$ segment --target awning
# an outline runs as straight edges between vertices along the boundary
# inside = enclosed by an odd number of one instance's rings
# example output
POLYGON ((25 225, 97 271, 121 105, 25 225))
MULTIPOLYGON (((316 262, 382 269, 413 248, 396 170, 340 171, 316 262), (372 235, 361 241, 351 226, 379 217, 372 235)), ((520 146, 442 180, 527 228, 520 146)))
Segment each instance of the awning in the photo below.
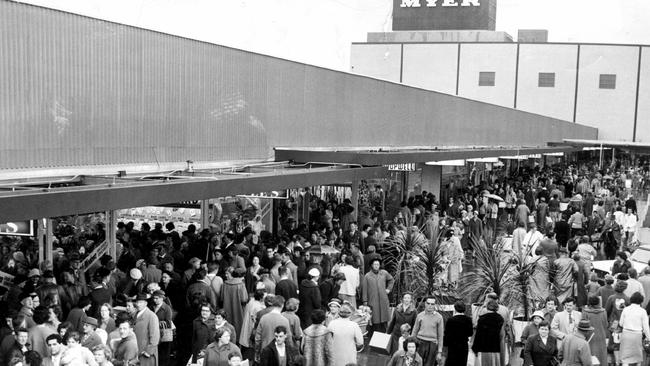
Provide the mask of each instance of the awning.
POLYGON ((322 162, 356 164, 367 166, 372 166, 405 163, 422 163, 434 161, 441 161, 508 156, 514 156, 531 155, 549 153, 579 151, 581 149, 571 146, 560 146, 556 147, 498 147, 476 148, 435 149, 391 150, 355 150, 349 149, 327 150, 291 149, 275 148, 275 157, 277 161, 314 162, 322 162))
POLYGON ((650 153, 650 143, 644 142, 619 141, 615 140, 598 140, 576 139, 565 139, 561 142, 549 143, 549 145, 555 146, 568 145, 576 147, 613 148, 619 148, 627 150, 632 150, 640 152, 650 153))
POLYGON ((318 164, 298 165, 282 163, 274 163, 268 166, 247 167, 239 169, 212 171, 180 171, 134 176, 78 176, 66 178, 57 178, 50 181, 41 178, 37 181, 23 180, 12 182, 0 182, 0 222, 8 222, 104 211, 177 202, 191 201, 243 194, 248 194, 293 188, 350 182, 355 180, 381 178, 387 176, 387 169, 383 167, 364 167, 345 165, 330 165, 318 164))

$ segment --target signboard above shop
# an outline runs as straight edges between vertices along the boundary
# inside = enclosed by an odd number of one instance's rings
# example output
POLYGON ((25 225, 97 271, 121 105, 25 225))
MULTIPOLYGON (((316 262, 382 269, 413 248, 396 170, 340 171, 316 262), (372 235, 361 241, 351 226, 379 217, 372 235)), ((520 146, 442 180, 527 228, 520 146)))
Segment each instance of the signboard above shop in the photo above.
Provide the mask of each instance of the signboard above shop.
POLYGON ((496 22, 496 0, 393 0, 393 31, 419 31, 442 30, 487 30, 494 31, 496 22))
POLYGON ((23 236, 34 236, 34 221, 31 220, 27 221, 20 221, 4 223, 0 223, 0 235, 23 236))
POLYGON ((402 163, 400 164, 391 164, 386 166, 389 171, 404 171, 411 172, 416 171, 416 164, 414 163, 402 163))

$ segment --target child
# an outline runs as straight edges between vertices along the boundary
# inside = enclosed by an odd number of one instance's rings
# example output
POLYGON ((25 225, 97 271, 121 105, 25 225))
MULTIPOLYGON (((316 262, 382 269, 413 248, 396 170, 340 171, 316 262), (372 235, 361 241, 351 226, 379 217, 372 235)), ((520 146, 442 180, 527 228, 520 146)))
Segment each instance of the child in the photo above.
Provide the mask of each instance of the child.
POLYGON ((406 338, 410 337, 411 326, 407 323, 405 323, 400 326, 400 331, 401 335, 398 341, 398 344, 401 350, 401 346, 406 338))
POLYGON ((619 325, 618 320, 613 320, 610 327, 610 335, 607 344, 608 355, 609 354, 613 355, 609 359, 611 360, 613 357, 614 363, 610 362, 611 365, 619 365, 621 364, 619 352, 620 348, 620 336, 622 331, 619 325))

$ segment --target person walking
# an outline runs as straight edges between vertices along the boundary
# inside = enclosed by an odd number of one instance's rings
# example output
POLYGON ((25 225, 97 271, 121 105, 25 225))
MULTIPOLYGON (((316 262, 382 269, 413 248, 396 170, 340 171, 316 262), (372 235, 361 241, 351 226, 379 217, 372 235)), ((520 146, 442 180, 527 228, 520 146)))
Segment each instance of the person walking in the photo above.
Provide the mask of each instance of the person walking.
POLYGON ((572 366, 576 365, 587 366, 591 366, 592 362, 590 348, 588 343, 588 339, 593 331, 594 329, 590 324, 589 320, 580 320, 577 328, 571 334, 567 334, 561 344, 559 354, 559 358, 563 365, 572 366))
POLYGON ((303 331, 303 340, 301 347, 305 361, 304 366, 328 366, 333 364, 334 350, 332 336, 332 332, 323 324, 326 318, 325 311, 318 309, 312 312, 311 316, 312 324, 303 331))
POLYGON ((435 365, 441 361, 444 337, 444 322, 441 314, 434 309, 436 304, 434 296, 425 297, 425 310, 417 315, 413 329, 412 336, 416 337, 420 343, 418 351, 423 360, 424 365, 435 365))
POLYGON ((235 270, 232 266, 227 268, 225 272, 226 276, 226 280, 223 285, 221 293, 221 303, 226 314, 226 318, 234 325, 236 334, 241 334, 241 330, 244 316, 244 309, 248 301, 248 294, 240 272, 235 270))
POLYGON ((357 350, 363 346, 364 342, 362 334, 358 324, 349 319, 353 311, 352 306, 346 303, 342 305, 340 312, 340 317, 332 321, 327 327, 332 333, 332 339, 333 349, 337 351, 333 354, 333 361, 330 366, 345 366, 351 363, 356 365, 357 361, 357 350))
POLYGON ((408 337, 403 341, 402 346, 399 350, 394 353, 389 361, 385 366, 423 366, 423 361, 421 357, 417 352, 418 343, 416 338, 412 337, 408 337))
POLYGON ((373 331, 386 332, 386 323, 389 321, 389 308, 390 304, 388 295, 392 289, 394 282, 393 277, 385 270, 381 269, 381 260, 376 258, 371 261, 371 270, 365 274, 362 284, 362 292, 363 304, 372 308, 372 327, 373 331))
POLYGON ((468 342, 473 333, 473 326, 471 318, 465 315, 466 307, 462 301, 457 301, 454 305, 454 311, 453 315, 447 322, 444 331, 443 346, 446 351, 445 366, 463 365, 467 364, 468 353, 469 349, 468 342))
POLYGON ((551 324, 551 334, 560 340, 563 340, 568 334, 572 334, 582 317, 581 313, 575 310, 575 300, 572 298, 566 298, 563 304, 564 310, 555 314, 551 324))
POLYGON ((594 327, 594 332, 589 342, 591 353, 594 356, 598 359, 601 365, 607 365, 607 348, 606 341, 609 336, 607 316, 604 308, 600 304, 600 299, 595 296, 588 297, 587 305, 582 312, 582 319, 590 320, 590 324, 594 327))
POLYGON ((503 317, 497 313, 499 307, 497 301, 490 299, 486 306, 487 312, 479 317, 477 323, 476 331, 473 343, 471 348, 475 355, 481 366, 503 366, 501 358, 501 341, 504 337, 503 325, 504 321, 503 317))
POLYGON ((542 320, 537 329, 538 333, 527 340, 523 353, 524 355, 524 359, 523 366, 545 366, 554 365, 553 362, 557 361, 558 353, 557 342, 556 338, 550 335, 550 327, 548 321, 542 320))
POLYGON ((148 299, 145 294, 139 294, 136 298, 135 304, 137 311, 135 321, 134 332, 138 343, 139 361, 141 366, 158 366, 158 346, 160 338, 160 334, 158 317, 147 307, 148 299))
POLYGON ((232 353, 238 354, 241 358, 241 351, 231 340, 231 330, 224 327, 216 330, 215 334, 214 341, 207 346, 205 350, 205 356, 203 365, 208 366, 228 366, 228 355, 232 353))
POLYGON ((630 299, 630 305, 623 309, 620 317, 619 326, 623 329, 621 334, 620 343, 620 360, 624 364, 642 363, 644 359, 643 355, 642 338, 645 334, 646 339, 650 339, 650 331, 648 315, 645 310, 640 306, 643 302, 643 297, 639 292, 635 292, 630 299))
POLYGON ((300 283, 299 294, 299 300, 300 302, 297 314, 300 319, 301 325, 303 329, 311 325, 311 321, 310 314, 316 309, 320 309, 321 305, 321 294, 318 285, 318 281, 320 277, 320 271, 316 268, 311 268, 308 272, 308 276, 300 283))
POLYGON ((387 331, 391 336, 388 351, 391 355, 402 347, 398 343, 399 338, 401 337, 401 333, 400 329, 403 324, 408 324, 412 328, 414 324, 417 313, 413 303, 413 294, 407 292, 402 295, 402 299, 401 303, 397 305, 393 312, 392 317, 388 324, 387 331))
POLYGON ((260 366, 300 366, 303 364, 301 355, 299 351, 291 342, 287 342, 287 339, 290 339, 287 328, 283 326, 277 326, 274 331, 274 340, 267 345, 261 352, 261 359, 260 366))

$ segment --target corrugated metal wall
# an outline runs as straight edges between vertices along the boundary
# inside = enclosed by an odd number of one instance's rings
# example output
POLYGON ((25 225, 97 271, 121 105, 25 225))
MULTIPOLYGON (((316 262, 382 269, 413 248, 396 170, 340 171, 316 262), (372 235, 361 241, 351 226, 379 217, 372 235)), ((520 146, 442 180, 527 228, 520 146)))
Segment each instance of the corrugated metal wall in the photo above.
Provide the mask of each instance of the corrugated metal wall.
POLYGON ((55 167, 86 165, 197 161, 220 161, 270 158, 275 146, 378 146, 527 144, 532 145, 568 138, 597 138, 597 130, 566 122, 482 103, 205 43, 23 4, 0 1, 0 169, 55 167))

